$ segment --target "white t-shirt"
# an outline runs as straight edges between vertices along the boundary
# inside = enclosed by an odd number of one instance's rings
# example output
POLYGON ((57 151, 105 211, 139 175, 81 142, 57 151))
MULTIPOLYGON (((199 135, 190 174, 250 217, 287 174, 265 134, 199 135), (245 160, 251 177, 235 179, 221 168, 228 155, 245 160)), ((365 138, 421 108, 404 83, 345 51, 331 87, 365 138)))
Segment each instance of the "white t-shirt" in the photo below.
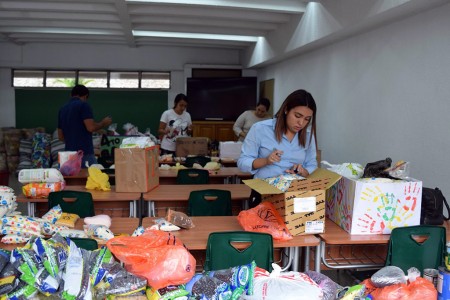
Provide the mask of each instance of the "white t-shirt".
POLYGON ((172 109, 164 111, 161 117, 160 121, 166 123, 166 126, 170 128, 170 132, 164 136, 161 142, 161 148, 170 151, 176 151, 176 138, 180 136, 188 136, 187 132, 188 128, 192 123, 190 114, 185 111, 180 115, 179 115, 172 109))

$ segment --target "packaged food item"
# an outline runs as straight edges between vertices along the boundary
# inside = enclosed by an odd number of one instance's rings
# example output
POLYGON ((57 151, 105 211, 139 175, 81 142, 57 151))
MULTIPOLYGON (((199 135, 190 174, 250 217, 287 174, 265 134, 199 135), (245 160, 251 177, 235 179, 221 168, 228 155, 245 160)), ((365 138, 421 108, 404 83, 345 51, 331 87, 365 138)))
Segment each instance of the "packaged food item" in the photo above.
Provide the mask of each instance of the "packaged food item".
POLYGON ((193 223, 191 218, 184 213, 180 212, 170 209, 168 209, 166 220, 174 225, 178 226, 182 228, 187 228, 187 229, 195 227, 193 223))
POLYGON ((52 168, 41 168, 39 169, 26 169, 20 170, 18 177, 18 181, 21 183, 54 183, 64 181, 64 177, 59 170, 52 168))
POLYGON ((48 183, 29 183, 23 186, 22 189, 23 194, 28 198, 34 199, 43 198, 47 198, 50 193, 51 192, 60 191, 64 189, 65 187, 65 183, 63 180, 62 182, 48 183))

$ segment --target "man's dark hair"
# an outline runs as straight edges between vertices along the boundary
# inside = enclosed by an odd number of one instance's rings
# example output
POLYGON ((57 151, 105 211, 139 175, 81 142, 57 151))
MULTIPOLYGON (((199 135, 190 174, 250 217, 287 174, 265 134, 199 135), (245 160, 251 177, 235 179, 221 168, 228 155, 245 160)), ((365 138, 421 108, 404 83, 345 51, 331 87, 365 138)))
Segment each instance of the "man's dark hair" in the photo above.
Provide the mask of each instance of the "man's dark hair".
POLYGON ((78 96, 78 97, 89 96, 89 90, 86 86, 82 85, 77 85, 75 86, 74 86, 71 92, 71 96, 73 97, 78 96))

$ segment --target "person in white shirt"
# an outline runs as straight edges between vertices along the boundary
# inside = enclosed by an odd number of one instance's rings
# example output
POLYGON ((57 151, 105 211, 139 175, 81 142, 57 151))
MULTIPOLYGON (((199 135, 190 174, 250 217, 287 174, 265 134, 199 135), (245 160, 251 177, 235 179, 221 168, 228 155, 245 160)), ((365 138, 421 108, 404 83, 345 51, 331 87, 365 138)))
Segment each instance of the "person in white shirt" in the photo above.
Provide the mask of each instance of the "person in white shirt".
POLYGON ((159 132, 161 139, 161 154, 175 154, 176 146, 176 138, 182 136, 190 136, 192 133, 192 123, 190 114, 186 110, 188 103, 187 96, 181 93, 175 97, 174 104, 174 108, 164 111, 160 119, 159 132))
POLYGON ((270 107, 270 101, 266 98, 261 98, 257 104, 255 110, 248 110, 241 114, 236 121, 233 126, 233 130, 238 138, 238 141, 244 141, 245 137, 253 124, 260 121, 265 120, 271 118, 267 113, 270 107))

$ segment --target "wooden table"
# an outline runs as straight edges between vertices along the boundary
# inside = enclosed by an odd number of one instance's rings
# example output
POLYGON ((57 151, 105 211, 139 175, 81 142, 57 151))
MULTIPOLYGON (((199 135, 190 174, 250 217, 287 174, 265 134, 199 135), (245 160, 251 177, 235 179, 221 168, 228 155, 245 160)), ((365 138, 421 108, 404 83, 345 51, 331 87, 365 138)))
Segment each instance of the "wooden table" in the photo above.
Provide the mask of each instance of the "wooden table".
POLYGON ((320 245, 320 260, 315 261, 316 269, 320 267, 321 262, 328 268, 335 269, 358 268, 363 268, 380 267, 384 266, 386 256, 387 246, 390 238, 390 234, 360 235, 351 234, 347 232, 334 222, 327 218, 325 225, 325 233, 319 234, 321 240, 320 245))
MULTIPOLYGON (((237 220, 237 216, 217 216, 213 217, 191 217, 195 227, 190 229, 183 229, 173 232, 176 237, 177 235, 189 250, 206 250, 206 248, 208 237, 211 232, 236 231, 241 231, 243 230, 237 220)), ((289 256, 289 262, 286 267, 292 266, 293 271, 298 271, 299 265, 299 248, 304 247, 319 247, 319 239, 313 235, 299 235, 288 241, 280 241, 274 240, 274 248, 288 248, 291 250, 289 256)), ((142 225, 146 228, 154 224, 154 217, 147 217, 142 220, 142 225)), ((309 259, 308 255, 305 255, 305 268, 309 269, 309 259)), ((304 252, 309 255, 309 250, 304 252)))
POLYGON ((231 192, 232 201, 238 201, 242 204, 241 206, 245 208, 249 198, 251 190, 247 185, 241 184, 204 184, 202 185, 161 185, 154 189, 146 193, 143 193, 142 198, 144 202, 147 201, 149 216, 156 216, 156 212, 155 207, 156 203, 171 202, 184 202, 187 204, 188 199, 191 191, 210 189, 216 189, 227 190, 231 192))
MULTIPOLYGON (((223 167, 218 170, 213 171, 209 171, 209 180, 210 184, 233 183, 240 183, 240 179, 248 179, 252 178, 252 174, 245 172, 240 171, 238 167, 223 167)), ((176 184, 176 180, 178 171, 177 169, 170 169, 168 170, 159 168, 159 181, 161 185, 170 184, 176 184)))
MULTIPOLYGON (((64 180, 65 180, 67 186, 80 185, 85 185, 87 181, 88 173, 88 169, 83 167, 77 175, 69 176, 64 176, 64 180)), ((107 171, 103 170, 101 170, 105 173, 108 172, 107 174, 109 177, 109 181, 111 185, 115 185, 115 176, 114 169, 107 169, 107 171)))
MULTIPOLYGON (((118 218, 112 218, 111 223, 110 230, 115 234, 126 234, 131 235, 134 231, 139 225, 139 218, 124 218, 120 217, 118 218)), ((5 244, 0 242, 0 248, 5 249, 10 251, 18 247, 22 247, 27 243, 11 244, 5 244)), ((84 219, 79 219, 76 223, 74 229, 83 230, 84 219)), ((104 245, 107 243, 104 241, 98 240, 99 247, 104 245)))
MULTIPOLYGON (((142 193, 134 192, 115 192, 115 188, 116 187, 112 186, 110 191, 87 190, 84 186, 70 186, 65 189, 66 190, 80 191, 91 192, 94 202, 99 202, 105 204, 109 202, 129 202, 130 213, 130 217, 136 217, 138 214, 137 210, 139 209, 138 203, 141 199, 142 193)), ((48 203, 48 198, 38 199, 32 199, 28 198, 21 193, 21 194, 17 196, 17 202, 27 203, 28 215, 31 216, 35 216, 36 208, 36 203, 48 203)))
MULTIPOLYGON (((252 174, 245 172, 240 171, 237 167, 223 167, 216 171, 210 171, 210 183, 240 183, 240 179, 248 179, 252 178, 252 174)), ((88 174, 88 169, 81 169, 77 175, 71 176, 64 176, 65 181, 67 186, 78 185, 85 185, 87 180, 88 174)), ((171 169, 167 170, 163 169, 159 169, 159 180, 161 185, 168 184, 176 184, 177 170, 175 169, 171 169)), ((115 176, 114 172, 108 175, 110 184, 113 185, 115 184, 115 176)))

